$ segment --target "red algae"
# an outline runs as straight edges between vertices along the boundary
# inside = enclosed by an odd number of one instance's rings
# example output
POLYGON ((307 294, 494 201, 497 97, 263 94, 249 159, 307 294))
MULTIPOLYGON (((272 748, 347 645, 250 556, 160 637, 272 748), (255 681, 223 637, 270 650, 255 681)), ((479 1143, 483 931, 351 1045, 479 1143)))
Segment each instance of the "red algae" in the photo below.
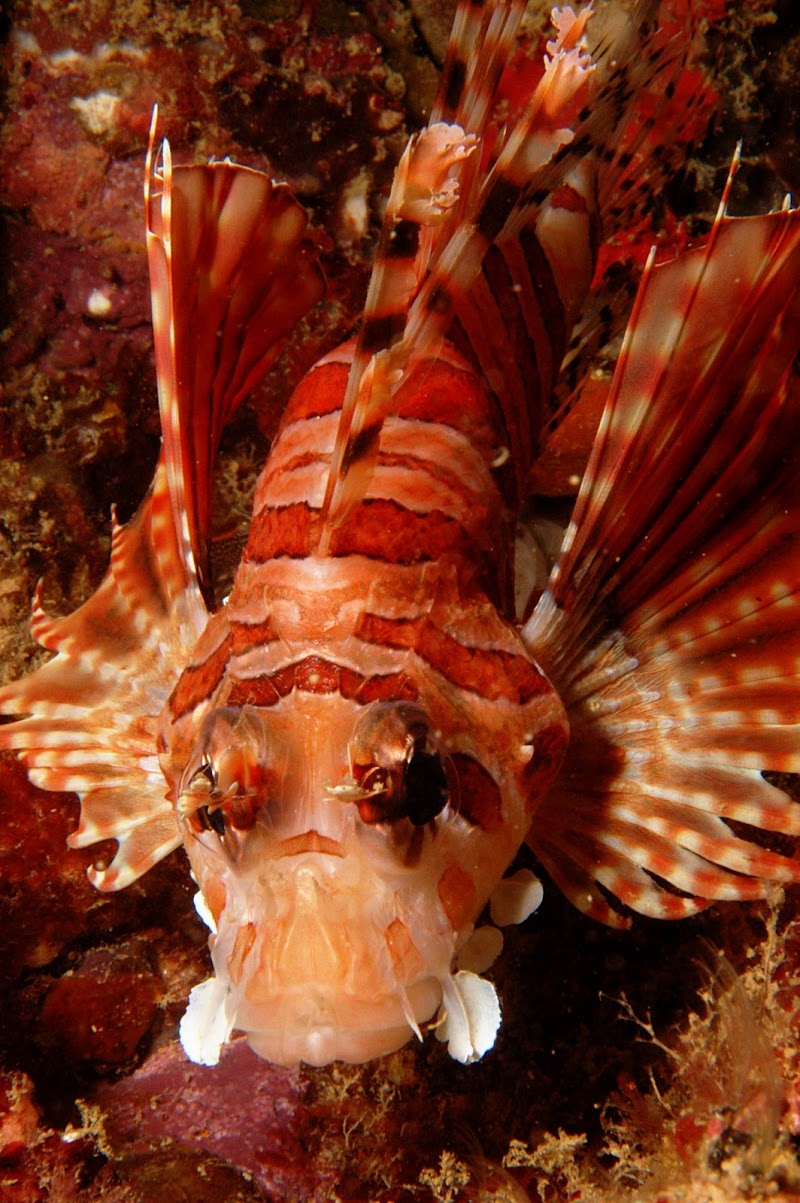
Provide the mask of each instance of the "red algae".
MULTIPOLYGON (((606 931, 579 917, 552 889, 529 926, 510 936, 497 970, 505 1021, 497 1049, 480 1066, 456 1067, 433 1041, 365 1067, 277 1070, 235 1043, 215 1070, 188 1065, 176 1039, 187 990, 205 975, 205 935, 191 908, 191 886, 181 852, 121 895, 99 895, 84 878, 90 854, 66 849, 66 836, 78 824, 75 801, 34 789, 12 757, 0 759, 0 1066, 0 1185, 9 1203, 192 1200, 589 1200, 676 1203, 680 1199, 791 1199, 800 1191, 796 1148, 800 1133, 800 921, 796 899, 742 910, 720 907, 677 926, 641 921, 630 935, 606 931), (701 936, 727 957, 720 971, 715 954, 699 954, 701 936), (745 1048, 750 1074, 736 1064, 745 1048)), ((217 522, 223 559, 247 512, 249 492, 289 390, 309 364, 348 333, 363 301, 381 196, 407 136, 432 99, 438 50, 430 7, 420 3, 196 4, 169 9, 87 0, 69 6, 29 0, 17 5, 6 60, 5 124, 0 139, 0 194, 8 212, 0 438, 0 650, 7 675, 17 675, 34 654, 24 635, 29 597, 43 575, 47 607, 65 613, 85 597, 105 569, 111 503, 131 514, 153 469, 158 435, 141 204, 142 162, 152 104, 156 99, 177 161, 226 154, 287 179, 311 213, 331 290, 323 306, 303 322, 284 358, 225 438, 217 522)), ((735 210, 768 208, 800 174, 791 123, 782 119, 763 163, 764 124, 793 91, 800 36, 792 17, 763 0, 699 0, 690 8, 706 42, 702 64, 660 120, 671 121, 685 96, 702 91, 684 142, 691 144, 686 180, 658 199, 651 221, 621 233, 599 269, 628 296, 655 233, 665 256, 702 237, 714 210, 736 138, 746 137, 735 210)), ((532 482, 541 494, 569 494, 588 454, 614 346, 599 352, 585 392, 589 399, 532 482)), ((672 20, 686 20, 687 4, 670 0, 672 20)))
POLYGON ((112 948, 95 948, 85 955, 75 968, 53 982, 44 1000, 39 1017, 40 1029, 38 1037, 43 1047, 59 1054, 65 1061, 75 1063, 90 1062, 97 1066, 112 1067, 129 1062, 136 1054, 138 1046, 153 1024, 164 990, 160 977, 148 966, 143 947, 123 942, 112 948))

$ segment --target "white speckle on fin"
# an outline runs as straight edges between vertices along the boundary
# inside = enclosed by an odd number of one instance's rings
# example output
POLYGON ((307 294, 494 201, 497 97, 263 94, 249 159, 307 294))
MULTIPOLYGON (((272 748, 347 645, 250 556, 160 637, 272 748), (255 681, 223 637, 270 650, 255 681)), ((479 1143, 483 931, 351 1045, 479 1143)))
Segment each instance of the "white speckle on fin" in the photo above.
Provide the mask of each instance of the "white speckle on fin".
POLYGON ((522 869, 509 877, 501 880, 492 894, 490 901, 490 914, 493 922, 500 926, 522 923, 540 906, 543 896, 543 886, 530 869, 522 869))
POLYGON ((188 1059, 197 1064, 212 1066, 218 1064, 222 1046, 227 1042, 234 1023, 228 1012, 228 986, 215 976, 195 986, 191 991, 187 1009, 180 1023, 179 1033, 181 1044, 188 1059))
POLYGON ((440 1013, 442 1021, 436 1031, 437 1039, 448 1042, 448 1051, 451 1057, 464 1065, 480 1059, 494 1045, 501 1018, 500 1006, 496 991, 492 983, 470 972, 461 970, 443 981, 444 1002, 440 1013))

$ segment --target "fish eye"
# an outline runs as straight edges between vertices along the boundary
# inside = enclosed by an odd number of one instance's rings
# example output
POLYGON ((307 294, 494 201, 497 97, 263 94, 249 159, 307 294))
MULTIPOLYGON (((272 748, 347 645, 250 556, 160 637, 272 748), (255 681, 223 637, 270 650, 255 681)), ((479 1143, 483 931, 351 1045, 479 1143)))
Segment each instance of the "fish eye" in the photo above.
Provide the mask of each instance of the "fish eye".
POLYGON ((222 838, 225 834, 226 826, 225 815, 221 800, 217 777, 213 763, 206 758, 192 773, 187 783, 182 787, 179 809, 186 817, 192 829, 198 832, 213 830, 222 838))
POLYGON ((431 821, 441 813, 449 798, 449 789, 446 772, 440 755, 415 746, 405 767, 404 778, 404 787, 407 816, 414 826, 422 826, 431 821))
POLYGON ((203 830, 214 830, 220 837, 224 837, 226 830, 226 824, 224 810, 222 807, 215 807, 203 806, 194 812, 194 817, 203 830))
POLYGON ((205 763, 195 770, 181 794, 178 805, 179 814, 183 815, 194 832, 199 834, 205 831, 213 831, 221 838, 236 832, 245 832, 253 826, 258 805, 257 799, 239 791, 235 785, 224 791, 220 790, 214 765, 205 763))
POLYGON ((207 717, 200 731, 195 751, 184 772, 178 791, 177 813, 184 818, 195 833, 213 831, 221 838, 234 832, 245 832, 255 824, 257 811, 264 801, 264 763, 266 758, 263 725, 249 709, 220 708, 207 717))
POLYGON ((432 738, 425 715, 419 707, 404 703, 386 703, 374 708, 359 722, 350 750, 352 769, 356 790, 353 796, 361 818, 367 824, 392 823, 406 818, 414 827, 421 827, 433 821, 448 803, 450 790, 445 763, 432 738))

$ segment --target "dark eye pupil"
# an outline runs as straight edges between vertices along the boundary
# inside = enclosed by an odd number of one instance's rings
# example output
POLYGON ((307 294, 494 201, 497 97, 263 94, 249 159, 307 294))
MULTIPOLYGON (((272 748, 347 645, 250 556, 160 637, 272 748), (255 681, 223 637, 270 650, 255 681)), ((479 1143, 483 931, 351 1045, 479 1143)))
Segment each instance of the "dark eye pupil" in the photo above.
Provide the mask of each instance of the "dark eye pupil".
POLYGON ((204 806, 198 809, 195 813, 202 829, 207 830, 213 830, 220 836, 224 836, 226 828, 224 811, 221 807, 211 808, 204 806))
POLYGON ((422 826, 431 821, 441 812, 448 800, 448 783, 444 768, 439 756, 415 748, 405 768, 404 781, 407 818, 416 826, 422 826))
POLYGON ((219 836, 225 835, 225 819, 223 810, 220 808, 208 810, 208 820, 211 827, 219 836))

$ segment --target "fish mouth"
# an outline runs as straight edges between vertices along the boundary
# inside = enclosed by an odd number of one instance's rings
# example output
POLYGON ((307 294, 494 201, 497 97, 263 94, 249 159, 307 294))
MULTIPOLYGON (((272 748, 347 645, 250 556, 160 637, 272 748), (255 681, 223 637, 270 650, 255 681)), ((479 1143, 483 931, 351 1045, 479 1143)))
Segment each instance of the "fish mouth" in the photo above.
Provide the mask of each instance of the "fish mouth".
POLYGON ((324 1066, 336 1060, 357 1064, 388 1054, 405 1045, 419 1026, 429 1021, 441 1003, 442 987, 438 979, 426 978, 399 994, 360 998, 316 988, 288 991, 273 998, 263 1012, 245 1006, 237 1016, 236 1026, 245 1032, 250 1047, 260 1056, 276 1064, 290 1066, 301 1062, 315 1066, 324 1066))
POLYGON ((321 834, 313 828, 303 833, 283 839, 277 844, 275 852, 277 859, 312 853, 325 854, 341 858, 345 858, 345 849, 338 840, 321 834))
POLYGON ((338 1060, 357 1064, 396 1051, 431 1020, 442 1000, 442 982, 450 972, 455 938, 448 923, 430 923, 430 916, 409 913, 392 884, 373 877, 356 857, 319 854, 330 843, 336 851, 345 846, 313 829, 275 844, 274 853, 287 859, 272 862, 273 872, 264 867, 265 885, 247 899, 247 923, 232 917, 232 906, 222 917, 211 955, 219 978, 230 987, 226 1010, 233 1027, 244 1032, 255 1053, 279 1065, 293 1065, 299 1062, 319 1066, 338 1060))

